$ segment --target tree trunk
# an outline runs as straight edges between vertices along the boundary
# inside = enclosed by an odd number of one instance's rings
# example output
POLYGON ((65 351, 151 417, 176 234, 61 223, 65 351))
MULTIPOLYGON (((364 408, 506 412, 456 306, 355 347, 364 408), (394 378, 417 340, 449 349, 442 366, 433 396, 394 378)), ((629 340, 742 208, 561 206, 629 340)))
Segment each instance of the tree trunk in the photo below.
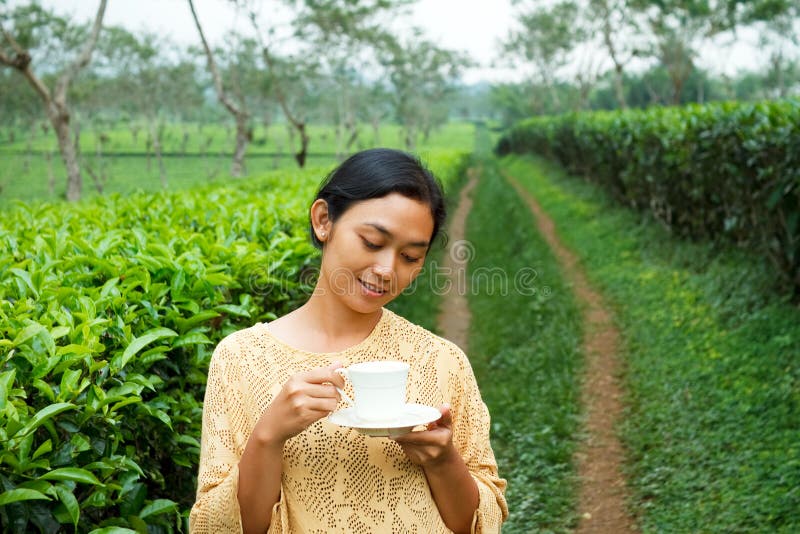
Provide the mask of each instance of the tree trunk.
POLYGON ((623 80, 623 67, 620 63, 615 66, 615 74, 614 78, 615 94, 618 102, 621 109, 626 109, 627 105, 624 91, 623 80))
POLYGON ((162 187, 167 190, 168 186, 167 177, 162 155, 161 134, 157 121, 151 121, 150 127, 153 149, 159 168, 159 175, 162 187))
POLYGON ((70 201, 76 201, 81 198, 83 181, 79 166, 75 144, 71 138, 69 126, 69 115, 63 111, 52 111, 50 114, 50 119, 57 137, 60 151, 67 173, 67 185, 66 198, 70 201))
POLYGON ((351 121, 348 126, 349 126, 350 135, 345 146, 345 152, 349 155, 352 151, 352 147, 358 138, 359 134, 358 126, 355 121, 351 121))
POLYGON ((603 41, 615 67, 614 83, 615 89, 615 95, 621 109, 627 108, 626 100, 623 87, 623 74, 624 66, 618 56, 618 52, 613 40, 615 33, 611 23, 612 14, 612 10, 607 2, 600 2, 600 9, 603 19, 603 41))
POLYGON ((231 171, 231 175, 235 177, 242 177, 246 172, 244 161, 245 154, 251 135, 248 129, 248 114, 236 114, 236 142, 235 151, 232 163, 231 171))
POLYGON ((102 140, 103 134, 100 134, 96 140, 96 162, 98 171, 96 176, 94 178, 98 193, 102 195, 104 190, 104 186, 107 178, 104 168, 103 153, 103 142, 102 140))
MULTIPOLYGON (((239 102, 238 106, 232 101, 225 89, 211 49, 207 41, 196 13, 192 0, 187 0, 206 55, 208 67, 211 74, 218 99, 222 104, 236 120, 236 145, 230 174, 237 177, 242 175, 244 155, 250 135, 247 129, 247 120, 249 116, 245 108, 244 102, 239 102)), ((228 137, 231 130, 227 129, 228 137)))
POLYGON ((36 127, 35 123, 31 123, 29 127, 27 136, 26 137, 26 149, 25 156, 23 160, 23 171, 26 175, 30 169, 30 164, 32 159, 33 145, 33 140, 36 134, 36 127))
POLYGON ((380 146, 381 142, 380 133, 380 119, 373 117, 371 121, 372 126, 373 130, 373 142, 375 146, 380 146))
POLYGON ((305 166, 307 154, 307 151, 310 139, 306 132, 306 127, 305 122, 296 122, 295 125, 300 135, 301 143, 301 149, 295 156, 296 161, 299 167, 302 168, 305 166))
POLYGON ((262 119, 262 124, 264 128, 264 142, 267 143, 269 142, 269 129, 271 125, 271 117, 269 114, 265 114, 262 119))
POLYGON ((414 150, 415 146, 415 141, 416 133, 412 127, 407 127, 405 131, 405 144, 406 150, 410 152, 414 150))
POLYGON ((52 158, 53 155, 51 150, 48 150, 46 154, 47 165, 48 173, 48 188, 49 196, 53 197, 55 193, 55 175, 53 167, 52 158))
POLYGON ((182 156, 186 156, 187 154, 188 143, 190 138, 190 134, 185 125, 183 127, 183 134, 180 151, 182 156))
POLYGON ((684 81, 681 77, 677 77, 672 80, 673 89, 672 102, 673 105, 680 105, 682 93, 684 81))
POLYGON ((339 161, 343 161, 343 150, 342 133, 343 127, 340 121, 336 123, 335 129, 335 133, 336 149, 335 158, 339 161))
POLYGON ((152 129, 149 130, 145 140, 146 156, 146 169, 149 174, 151 171, 151 149, 153 144, 153 140, 152 129))

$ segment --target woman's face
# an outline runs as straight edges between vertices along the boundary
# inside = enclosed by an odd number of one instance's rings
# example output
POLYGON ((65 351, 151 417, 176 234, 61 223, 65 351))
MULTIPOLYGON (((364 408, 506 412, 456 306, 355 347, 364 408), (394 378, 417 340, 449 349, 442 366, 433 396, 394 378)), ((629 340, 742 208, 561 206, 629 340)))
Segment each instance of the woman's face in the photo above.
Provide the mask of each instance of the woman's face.
POLYGON ((329 291, 356 312, 368 313, 379 309, 400 294, 414 279, 422 269, 433 230, 434 224, 429 205, 393 192, 384 197, 362 201, 352 204, 333 224, 327 222, 317 226, 317 236, 320 228, 325 232, 319 289, 329 291))

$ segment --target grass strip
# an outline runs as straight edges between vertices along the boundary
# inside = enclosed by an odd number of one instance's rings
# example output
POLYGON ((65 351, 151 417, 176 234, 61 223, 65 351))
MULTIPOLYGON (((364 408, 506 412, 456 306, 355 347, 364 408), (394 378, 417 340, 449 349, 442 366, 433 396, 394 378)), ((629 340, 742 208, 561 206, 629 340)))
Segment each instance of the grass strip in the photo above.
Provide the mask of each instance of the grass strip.
POLYGON ((502 532, 569 532, 575 523, 576 475, 572 460, 580 423, 579 375, 582 364, 580 348, 582 336, 581 316, 570 289, 561 277, 559 264, 538 232, 529 209, 499 173, 493 159, 485 157, 482 177, 474 196, 475 202, 467 224, 467 236, 475 251, 469 267, 467 288, 472 317, 469 345, 469 354, 484 399, 492 416, 492 441, 501 474, 510 483, 507 492, 510 516, 502 532))
POLYGON ((627 414, 621 433, 628 452, 627 472, 634 494, 631 506, 639 516, 643 532, 800 532, 800 358, 800 310, 774 292, 774 279, 764 261, 739 250, 675 239, 662 226, 613 204, 600 189, 569 177, 557 166, 533 157, 508 157, 501 163, 535 195, 556 223, 563 241, 579 255, 590 279, 601 288, 615 309, 626 344, 627 414))

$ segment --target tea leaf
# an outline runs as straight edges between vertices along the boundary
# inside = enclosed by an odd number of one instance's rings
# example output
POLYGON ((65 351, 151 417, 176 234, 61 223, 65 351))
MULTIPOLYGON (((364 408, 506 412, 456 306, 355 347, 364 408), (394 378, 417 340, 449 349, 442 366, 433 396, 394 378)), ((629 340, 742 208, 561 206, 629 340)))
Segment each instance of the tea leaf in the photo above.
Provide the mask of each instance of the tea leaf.
POLYGON ((157 499, 144 507, 139 513, 139 517, 143 519, 151 515, 156 515, 171 511, 177 511, 177 503, 167 499, 157 499))
POLYGON ((77 406, 71 403, 63 403, 52 404, 40 410, 18 431, 10 435, 12 437, 23 437, 33 431, 44 423, 49 419, 63 412, 77 408, 77 406))
POLYGON ((62 486, 58 485, 55 487, 55 491, 59 498, 59 499, 64 506, 74 526, 77 527, 78 522, 80 515, 80 507, 78 502, 72 491, 62 486))
POLYGON ((43 475, 39 478, 43 480, 65 480, 94 485, 103 485, 95 476, 95 475, 85 469, 73 467, 63 468, 55 469, 43 475))
POLYGON ((14 502, 30 500, 50 500, 50 498, 41 492, 31 489, 17 488, 19 489, 12 489, 0 494, 0 507, 14 502))
POLYGON ((111 363, 112 372, 116 373, 125 366, 132 357, 147 345, 157 340, 169 337, 174 337, 179 334, 170 329, 161 327, 150 330, 143 335, 133 340, 120 357, 115 357, 111 363))

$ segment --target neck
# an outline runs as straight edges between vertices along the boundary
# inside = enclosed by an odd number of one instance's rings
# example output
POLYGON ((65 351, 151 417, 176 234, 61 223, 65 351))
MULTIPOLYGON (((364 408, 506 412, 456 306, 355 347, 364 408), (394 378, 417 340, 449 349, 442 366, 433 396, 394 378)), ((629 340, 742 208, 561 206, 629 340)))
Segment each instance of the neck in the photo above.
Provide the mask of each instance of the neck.
POLYGON ((336 340, 363 339, 372 331, 379 321, 382 315, 382 309, 367 313, 361 313, 353 310, 336 299, 328 295, 324 292, 315 290, 311 297, 302 307, 304 314, 317 331, 330 340, 336 340))

